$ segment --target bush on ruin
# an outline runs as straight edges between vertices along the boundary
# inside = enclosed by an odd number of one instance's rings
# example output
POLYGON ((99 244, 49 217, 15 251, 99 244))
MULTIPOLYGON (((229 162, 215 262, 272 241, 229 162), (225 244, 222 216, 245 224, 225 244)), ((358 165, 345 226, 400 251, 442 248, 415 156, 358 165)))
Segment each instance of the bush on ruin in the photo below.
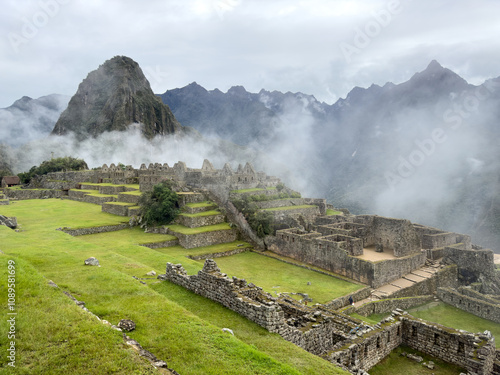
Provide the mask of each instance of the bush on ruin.
POLYGON ((141 209, 140 214, 142 218, 142 223, 148 226, 166 225, 172 222, 176 218, 179 213, 178 194, 171 189, 171 185, 166 181, 154 186, 152 190, 142 193, 139 202, 141 209))

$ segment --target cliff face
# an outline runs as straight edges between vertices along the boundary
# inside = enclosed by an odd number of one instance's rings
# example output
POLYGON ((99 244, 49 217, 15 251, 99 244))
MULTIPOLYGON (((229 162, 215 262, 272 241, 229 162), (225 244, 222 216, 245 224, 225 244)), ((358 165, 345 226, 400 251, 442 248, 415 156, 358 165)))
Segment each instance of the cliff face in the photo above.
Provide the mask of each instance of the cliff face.
POLYGON ((130 58, 122 56, 117 56, 107 61, 96 70, 89 73, 87 77, 80 85, 76 93, 71 99, 66 110, 62 113, 51 134, 62 135, 72 131, 80 139, 96 136, 104 132, 116 130, 120 131, 125 130, 133 123, 141 123, 144 136, 148 138, 152 138, 157 135, 164 135, 180 132, 183 128, 175 118, 167 105, 163 104, 159 98, 154 95, 148 82, 138 64, 130 58))

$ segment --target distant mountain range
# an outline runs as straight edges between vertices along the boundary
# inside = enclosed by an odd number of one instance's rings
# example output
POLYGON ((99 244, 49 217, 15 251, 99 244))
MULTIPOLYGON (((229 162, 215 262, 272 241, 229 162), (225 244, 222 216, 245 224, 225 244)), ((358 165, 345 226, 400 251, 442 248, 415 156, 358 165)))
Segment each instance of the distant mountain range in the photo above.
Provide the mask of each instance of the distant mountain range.
MULTIPOLYGON (((472 234, 475 242, 500 250, 500 163, 498 143, 500 115, 500 78, 490 80, 479 86, 472 85, 453 72, 433 60, 426 69, 400 84, 373 85, 368 88, 354 87, 346 98, 329 105, 305 94, 262 90, 258 93, 250 93, 240 86, 233 87, 224 93, 217 89, 209 91, 195 83, 159 95, 182 126, 192 127, 208 139, 214 138, 229 141, 225 145, 246 156, 245 150, 256 149, 263 156, 254 161, 258 168, 285 177, 292 186, 308 195, 326 197, 338 207, 346 207, 357 213, 363 212, 410 219, 425 224, 472 234), (245 146, 237 149, 232 143, 245 146)), ((27 140, 48 135, 53 130, 57 134, 70 129, 82 136, 97 136, 99 132, 117 129, 126 122, 147 120, 139 115, 127 94, 112 102, 128 103, 128 107, 101 106, 101 114, 112 117, 118 113, 117 127, 81 126, 74 116, 77 111, 71 110, 59 120, 64 126, 54 125, 67 97, 51 95, 52 101, 22 99, 9 108, 0 111, 2 142, 17 147, 23 138, 27 140), (31 126, 19 129, 13 126, 15 117, 26 119, 31 126), (22 110, 22 101, 33 104, 22 110), (28 110, 36 103, 37 110, 28 110), (7 111, 15 116, 6 117, 7 111), (121 118, 127 113, 126 121, 121 118)), ((83 81, 75 98, 81 103, 85 98, 83 81)), ((163 133, 148 125, 150 130, 142 133, 149 137, 163 133)), ((154 107, 146 112, 156 113, 154 107)), ((120 91, 121 83, 113 91, 120 91)), ((158 124, 154 118, 149 124, 158 124)))

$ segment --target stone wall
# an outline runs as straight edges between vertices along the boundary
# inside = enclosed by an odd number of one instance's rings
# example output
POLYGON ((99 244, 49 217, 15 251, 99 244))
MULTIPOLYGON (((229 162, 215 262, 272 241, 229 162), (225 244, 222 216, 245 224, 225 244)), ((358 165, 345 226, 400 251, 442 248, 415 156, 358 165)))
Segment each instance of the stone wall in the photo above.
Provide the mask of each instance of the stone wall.
POLYGON ((171 239, 173 240, 169 240, 160 242, 142 243, 138 245, 145 247, 152 249, 155 249, 169 247, 175 246, 179 244, 179 243, 178 239, 171 239))
POLYGON ((434 296, 430 295, 426 296, 422 296, 399 298, 384 299, 375 301, 369 302, 355 309, 355 312, 363 316, 368 316, 372 314, 389 313, 393 311, 398 308, 404 310, 430 302, 434 300, 434 296))
POLYGON ((187 235, 167 229, 167 233, 176 236, 179 240, 179 244, 185 248, 189 249, 197 247, 201 247, 218 244, 232 242, 237 239, 238 233, 235 229, 220 230, 209 232, 200 233, 187 235))
POLYGON ((408 315, 405 315, 400 318, 403 324, 403 343, 414 349, 457 365, 466 369, 471 373, 482 375, 491 374, 496 354, 494 338, 490 335, 484 334, 477 335, 469 333, 463 333, 453 329, 424 321, 412 317, 408 315))
POLYGON ((331 271, 376 288, 401 277, 425 264, 425 253, 420 252, 413 255, 395 259, 376 262, 371 262, 349 255, 354 249, 349 247, 355 245, 355 241, 337 241, 340 237, 336 235, 323 237, 317 232, 307 232, 294 229, 285 229, 276 232, 276 236, 266 239, 266 243, 270 251, 331 271))
POLYGON ((252 243, 256 249, 264 249, 265 245, 263 240, 257 236, 250 226, 242 213, 240 213, 227 197, 223 191, 212 190, 207 192, 208 198, 222 208, 228 218, 232 223, 236 224, 238 228, 240 233, 245 241, 252 243))
POLYGON ((125 192, 123 192, 118 194, 118 201, 121 202, 136 204, 138 204, 140 197, 139 195, 133 194, 128 194, 125 192))
POLYGON ((421 252, 421 241, 413 225, 409 220, 389 218, 373 215, 359 215, 354 218, 354 222, 363 224, 367 226, 367 231, 364 237, 364 246, 377 245, 381 246, 385 251, 389 250, 397 257, 403 257, 421 252))
POLYGON ((234 277, 230 280, 226 275, 221 273, 215 262, 211 259, 207 259, 203 268, 197 275, 188 276, 182 266, 167 263, 166 274, 162 278, 184 287, 198 294, 217 302, 256 323, 269 331, 280 334, 284 339, 293 343, 314 354, 320 355, 327 352, 330 348, 347 339, 350 331, 363 323, 359 320, 331 312, 302 305, 295 300, 284 298, 275 298, 258 287, 241 279, 234 277))
POLYGON ((179 223, 187 227, 192 228, 219 224, 225 222, 225 217, 221 214, 212 215, 198 216, 189 216, 184 214, 180 214, 177 219, 179 223))
POLYGON ((257 207, 260 209, 264 209, 276 207, 298 206, 302 205, 311 204, 313 203, 306 203, 306 199, 302 198, 287 198, 283 199, 280 199, 264 201, 256 202, 251 202, 257 207))
POLYGON ((67 192, 60 190, 38 189, 5 189, 4 193, 8 199, 26 200, 31 199, 60 198, 64 196, 67 196, 67 192))
POLYGON ((442 263, 447 264, 456 264, 458 267, 458 277, 460 282, 466 285, 486 279, 495 279, 495 274, 494 255, 492 250, 486 249, 475 249, 465 250, 455 246, 453 247, 445 247, 443 254, 443 258, 442 263))
POLYGON ((63 228, 59 228, 57 229, 74 236, 87 235, 121 230, 129 228, 129 223, 122 223, 124 224, 111 225, 94 227, 80 228, 74 229, 65 227, 63 228))
POLYGON ((108 202, 102 204, 102 211, 105 212, 121 216, 128 216, 129 212, 129 207, 131 207, 130 205, 118 204, 117 203, 119 202, 108 202))
POLYGON ((345 344, 343 348, 329 352, 325 357, 328 360, 352 371, 359 369, 367 371, 378 363, 389 354, 393 350, 402 344, 402 323, 393 319, 392 324, 385 324, 384 327, 363 335, 345 344))
POLYGON ((214 261, 207 260, 202 270, 196 275, 189 276, 181 265, 167 264, 165 278, 170 281, 185 288, 219 303, 267 329, 269 332, 278 332, 282 327, 284 323, 284 313, 280 306, 276 303, 276 299, 263 294, 263 301, 258 301, 247 297, 243 292, 247 289, 255 289, 256 287, 248 286, 245 280, 235 278, 231 279, 221 273, 214 261))
POLYGON ((435 324, 416 319, 406 313, 395 311, 392 316, 380 322, 377 330, 362 334, 352 340, 346 342, 342 347, 327 353, 325 358, 334 363, 338 364, 354 373, 359 369, 367 371, 397 347, 403 344, 424 353, 461 367, 474 374, 481 375, 491 374, 496 355, 494 339, 490 335, 465 333, 435 324))
MULTIPOLYGON (((469 295, 463 294, 455 290, 448 288, 438 288, 438 296, 442 301, 467 312, 485 319, 500 323, 500 304, 496 303, 492 303, 479 298, 475 298, 469 295)), ((479 296, 481 294, 476 292, 479 296)))

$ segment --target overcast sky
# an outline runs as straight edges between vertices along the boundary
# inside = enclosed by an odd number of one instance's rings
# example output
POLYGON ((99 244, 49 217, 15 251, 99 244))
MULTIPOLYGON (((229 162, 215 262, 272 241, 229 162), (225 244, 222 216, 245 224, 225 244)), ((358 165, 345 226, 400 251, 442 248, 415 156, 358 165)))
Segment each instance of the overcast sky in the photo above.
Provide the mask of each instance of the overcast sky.
POLYGON ((368 87, 373 83, 382 85, 388 81, 398 83, 408 80, 415 72, 423 70, 433 58, 471 83, 478 84, 489 78, 500 76, 500 1, 496 0, 412 0, 180 0, 2 0, 0 19, 0 107, 6 107, 25 95, 34 98, 53 93, 73 95, 86 75, 114 55, 126 55, 138 62, 148 78, 155 93, 186 85, 194 81, 208 89, 218 88, 224 92, 233 85, 242 85, 249 91, 257 93, 260 89, 312 93, 317 99, 331 103, 346 95, 354 86, 368 87))

